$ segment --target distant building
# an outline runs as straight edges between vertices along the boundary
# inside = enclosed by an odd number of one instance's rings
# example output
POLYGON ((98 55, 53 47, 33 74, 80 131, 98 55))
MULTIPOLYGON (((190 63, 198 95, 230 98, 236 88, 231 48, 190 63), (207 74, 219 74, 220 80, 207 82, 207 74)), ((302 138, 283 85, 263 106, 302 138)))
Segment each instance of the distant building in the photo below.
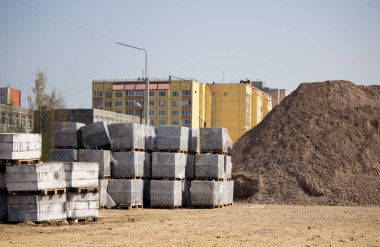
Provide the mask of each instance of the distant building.
POLYGON ((279 104, 280 104, 283 99, 288 95, 288 93, 286 89, 280 89, 270 88, 269 92, 272 98, 272 107, 274 107, 279 104))
POLYGON ((4 87, 6 88, 0 88, 0 105, 9 105, 19 107, 21 106, 21 91, 19 90, 8 87, 4 87))
POLYGON ((14 132, 29 133, 33 131, 33 113, 28 109, 17 107, 18 106, 6 105, 0 104, 0 132, 3 133, 10 132, 14 132))

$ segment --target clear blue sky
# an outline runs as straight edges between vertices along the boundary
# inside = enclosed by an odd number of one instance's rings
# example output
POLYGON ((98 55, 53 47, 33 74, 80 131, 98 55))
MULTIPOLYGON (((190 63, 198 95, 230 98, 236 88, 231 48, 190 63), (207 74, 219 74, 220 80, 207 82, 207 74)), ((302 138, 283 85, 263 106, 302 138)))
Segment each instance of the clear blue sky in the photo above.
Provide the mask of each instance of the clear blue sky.
POLYGON ((180 0, 111 0, 107 1, 83 0, 0 0, 0 86, 10 86, 21 89, 23 93, 23 104, 27 108, 26 95, 30 94, 37 68, 47 73, 48 91, 54 88, 63 94, 68 107, 91 107, 91 83, 93 79, 132 79, 141 76, 144 66, 144 55, 139 51, 116 45, 114 40, 146 48, 149 54, 149 73, 151 78, 166 78, 170 75, 186 78, 194 78, 203 82, 223 82, 229 82, 247 78, 266 80, 270 87, 294 90, 300 83, 333 79, 345 79, 361 84, 380 84, 380 0, 268 0, 264 1, 246 0, 194 0, 190 1, 180 0))

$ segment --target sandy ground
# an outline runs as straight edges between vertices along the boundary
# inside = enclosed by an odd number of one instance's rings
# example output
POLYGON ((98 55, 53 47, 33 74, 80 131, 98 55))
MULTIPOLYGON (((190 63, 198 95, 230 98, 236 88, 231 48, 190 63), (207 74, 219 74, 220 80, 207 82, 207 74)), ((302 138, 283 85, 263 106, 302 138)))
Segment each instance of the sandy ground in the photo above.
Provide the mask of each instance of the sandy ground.
POLYGON ((0 225, 0 246, 122 246, 267 246, 380 246, 380 206, 371 207, 304 206, 236 204, 222 209, 178 209, 174 210, 158 209, 108 210, 101 210, 100 214, 102 219, 99 223, 54 226, 38 225, 0 225))

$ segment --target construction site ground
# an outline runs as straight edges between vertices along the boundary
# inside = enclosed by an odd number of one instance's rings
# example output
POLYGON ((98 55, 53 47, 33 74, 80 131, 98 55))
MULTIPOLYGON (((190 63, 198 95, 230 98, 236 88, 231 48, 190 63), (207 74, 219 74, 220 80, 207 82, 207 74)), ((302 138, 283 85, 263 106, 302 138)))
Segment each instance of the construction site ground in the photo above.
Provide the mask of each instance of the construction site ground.
POLYGON ((95 223, 87 224, 35 224, 26 222, 18 224, 0 224, 0 246, 144 246, 285 246, 380 246, 380 206, 355 207, 337 206, 309 206, 277 205, 239 204, 219 209, 178 209, 174 210, 162 209, 100 210, 101 221, 95 223))

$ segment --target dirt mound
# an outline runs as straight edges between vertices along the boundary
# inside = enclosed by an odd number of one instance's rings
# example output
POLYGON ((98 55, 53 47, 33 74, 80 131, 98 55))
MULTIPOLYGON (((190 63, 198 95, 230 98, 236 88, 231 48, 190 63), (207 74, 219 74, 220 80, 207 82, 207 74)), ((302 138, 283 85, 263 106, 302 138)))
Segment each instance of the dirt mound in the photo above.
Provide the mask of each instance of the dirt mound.
POLYGON ((234 144, 232 152, 234 166, 233 173, 236 180, 235 185, 235 197, 252 202, 267 203, 313 204, 358 205, 380 204, 380 86, 358 86, 348 81, 327 81, 314 83, 303 83, 279 105, 273 109, 261 123, 243 136, 234 144))

